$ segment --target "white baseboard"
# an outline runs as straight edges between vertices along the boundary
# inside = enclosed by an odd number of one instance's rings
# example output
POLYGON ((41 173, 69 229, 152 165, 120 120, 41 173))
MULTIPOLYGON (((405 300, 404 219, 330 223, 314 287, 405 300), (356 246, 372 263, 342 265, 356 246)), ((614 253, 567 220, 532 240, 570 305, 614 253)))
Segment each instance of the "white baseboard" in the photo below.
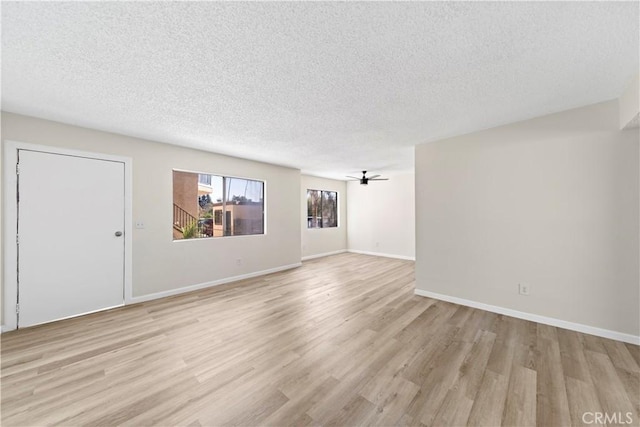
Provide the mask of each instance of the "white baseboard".
POLYGON ((606 338, 638 345, 640 345, 640 336, 633 335, 609 330, 586 325, 538 315, 519 311, 460 298, 436 293, 419 289, 415 289, 414 293, 420 296, 432 298, 474 308, 521 319, 557 327, 606 338))
POLYGON ((390 254, 375 252, 363 251, 351 249, 348 249, 347 252, 366 255, 376 256, 390 258, 406 260, 415 261, 415 257, 412 257, 400 255, 390 254))
POLYGON ((342 249, 340 250, 329 252, 305 256, 300 259, 303 261, 319 258, 334 255, 344 253, 348 251, 346 249, 342 249))
POLYGON ((299 267, 303 264, 300 262, 298 263, 292 264, 265 270, 255 272, 237 276, 230 277, 213 281, 197 284, 184 287, 140 296, 131 297, 125 304, 132 304, 139 303, 184 293, 211 287, 230 283, 282 271, 299 267))
POLYGON ((4 333, 9 331, 10 330, 6 328, 4 324, 2 325, 1 325, 0 329, 0 333, 4 333))

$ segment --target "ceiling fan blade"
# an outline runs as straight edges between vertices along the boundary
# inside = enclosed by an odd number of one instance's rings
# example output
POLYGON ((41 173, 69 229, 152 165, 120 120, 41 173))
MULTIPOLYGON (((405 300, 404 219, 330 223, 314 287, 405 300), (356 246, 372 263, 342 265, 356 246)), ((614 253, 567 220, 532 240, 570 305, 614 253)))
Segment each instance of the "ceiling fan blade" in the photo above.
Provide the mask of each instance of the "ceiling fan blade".
POLYGON ((382 176, 378 174, 376 175, 374 175, 367 178, 369 179, 374 179, 380 176, 382 176))
POLYGON ((360 178, 355 177, 351 176, 347 176, 345 177, 350 178, 356 180, 360 180, 360 178))
POLYGON ((389 180, 388 178, 368 178, 369 181, 382 181, 389 180))

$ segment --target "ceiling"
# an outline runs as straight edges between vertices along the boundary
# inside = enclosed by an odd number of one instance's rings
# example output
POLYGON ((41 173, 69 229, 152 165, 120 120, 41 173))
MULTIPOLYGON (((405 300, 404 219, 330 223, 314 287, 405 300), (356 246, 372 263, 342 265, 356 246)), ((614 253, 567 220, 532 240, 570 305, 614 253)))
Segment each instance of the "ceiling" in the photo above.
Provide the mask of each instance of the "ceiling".
POLYGON ((638 69, 639 3, 589 2, 431 2, 417 3, 375 2, 223 3, 205 2, 2 2, 2 109, 8 111, 220 153, 299 168, 307 174, 337 178, 366 169, 376 174, 413 169, 413 145, 619 97, 638 69))

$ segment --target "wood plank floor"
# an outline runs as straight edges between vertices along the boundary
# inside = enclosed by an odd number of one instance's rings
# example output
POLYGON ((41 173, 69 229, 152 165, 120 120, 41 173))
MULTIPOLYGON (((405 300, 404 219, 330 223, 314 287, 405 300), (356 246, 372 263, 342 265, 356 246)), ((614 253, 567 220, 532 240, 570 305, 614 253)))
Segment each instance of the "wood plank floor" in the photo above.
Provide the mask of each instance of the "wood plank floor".
POLYGON ((627 412, 638 426, 640 410, 640 356, 639 347, 413 295, 414 273, 413 262, 350 254, 343 254, 305 262, 301 268, 227 285, 9 333, 1 335, 1 418, 3 426, 28 425, 249 425, 272 426, 431 425, 584 425, 584 412, 619 414, 618 421, 627 421, 627 412))

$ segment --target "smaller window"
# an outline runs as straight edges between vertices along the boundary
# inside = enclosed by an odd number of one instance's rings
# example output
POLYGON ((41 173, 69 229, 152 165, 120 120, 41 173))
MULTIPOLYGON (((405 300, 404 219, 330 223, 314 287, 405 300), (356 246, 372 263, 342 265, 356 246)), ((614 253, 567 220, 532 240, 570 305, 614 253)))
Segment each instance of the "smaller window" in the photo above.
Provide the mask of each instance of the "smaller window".
POLYGON ((222 210, 215 210, 214 213, 214 219, 215 225, 222 225, 222 210))
POLYGON ((307 222, 308 228, 329 228, 338 226, 338 196, 337 192, 331 191, 315 190, 307 189, 307 222))

